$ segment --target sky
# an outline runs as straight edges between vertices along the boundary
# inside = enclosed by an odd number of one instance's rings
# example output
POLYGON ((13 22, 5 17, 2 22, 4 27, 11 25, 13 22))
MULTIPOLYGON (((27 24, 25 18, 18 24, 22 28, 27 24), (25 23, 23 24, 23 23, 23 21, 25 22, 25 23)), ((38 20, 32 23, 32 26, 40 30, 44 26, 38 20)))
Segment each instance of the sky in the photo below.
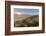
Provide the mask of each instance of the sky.
POLYGON ((15 15, 18 11, 19 12, 22 14, 31 15, 38 15, 39 13, 39 9, 31 9, 19 8, 14 8, 15 15))

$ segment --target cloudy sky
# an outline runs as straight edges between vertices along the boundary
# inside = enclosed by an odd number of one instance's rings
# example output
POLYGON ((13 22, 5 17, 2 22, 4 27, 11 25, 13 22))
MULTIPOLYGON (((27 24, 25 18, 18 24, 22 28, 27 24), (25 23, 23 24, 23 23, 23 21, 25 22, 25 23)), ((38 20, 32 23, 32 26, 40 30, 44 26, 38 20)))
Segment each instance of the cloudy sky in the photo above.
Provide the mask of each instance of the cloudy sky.
POLYGON ((19 12, 19 13, 29 15, 38 15, 39 13, 39 9, 31 9, 19 8, 14 8, 14 10, 15 14, 19 12))

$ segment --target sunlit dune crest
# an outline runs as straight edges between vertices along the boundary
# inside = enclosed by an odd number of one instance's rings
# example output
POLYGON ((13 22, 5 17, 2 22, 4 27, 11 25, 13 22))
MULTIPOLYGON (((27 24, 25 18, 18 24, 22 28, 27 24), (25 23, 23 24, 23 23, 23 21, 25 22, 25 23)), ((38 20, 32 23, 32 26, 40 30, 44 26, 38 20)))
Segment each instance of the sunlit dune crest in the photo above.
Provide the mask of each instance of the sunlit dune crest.
POLYGON ((23 14, 19 12, 16 13, 17 16, 21 16, 23 14))

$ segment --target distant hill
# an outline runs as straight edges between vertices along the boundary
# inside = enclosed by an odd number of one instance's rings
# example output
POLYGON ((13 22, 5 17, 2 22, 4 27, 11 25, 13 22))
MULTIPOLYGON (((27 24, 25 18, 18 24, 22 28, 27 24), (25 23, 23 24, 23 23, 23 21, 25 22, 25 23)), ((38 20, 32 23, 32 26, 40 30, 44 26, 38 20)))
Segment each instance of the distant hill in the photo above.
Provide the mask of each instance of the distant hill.
POLYGON ((16 21, 16 23, 14 22, 15 23, 14 26, 17 27, 32 27, 40 25, 39 24, 39 16, 37 15, 32 15, 34 16, 29 16, 24 19, 16 21))

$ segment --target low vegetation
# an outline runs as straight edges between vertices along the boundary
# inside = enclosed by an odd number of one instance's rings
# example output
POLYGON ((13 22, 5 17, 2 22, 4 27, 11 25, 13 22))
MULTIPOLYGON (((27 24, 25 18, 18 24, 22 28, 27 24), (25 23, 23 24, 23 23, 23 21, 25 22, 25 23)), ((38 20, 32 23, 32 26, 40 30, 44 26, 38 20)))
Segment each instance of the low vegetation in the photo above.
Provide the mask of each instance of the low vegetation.
POLYGON ((39 16, 37 15, 33 15, 35 16, 26 17, 28 18, 24 19, 14 22, 14 27, 34 27, 39 25, 39 16))

